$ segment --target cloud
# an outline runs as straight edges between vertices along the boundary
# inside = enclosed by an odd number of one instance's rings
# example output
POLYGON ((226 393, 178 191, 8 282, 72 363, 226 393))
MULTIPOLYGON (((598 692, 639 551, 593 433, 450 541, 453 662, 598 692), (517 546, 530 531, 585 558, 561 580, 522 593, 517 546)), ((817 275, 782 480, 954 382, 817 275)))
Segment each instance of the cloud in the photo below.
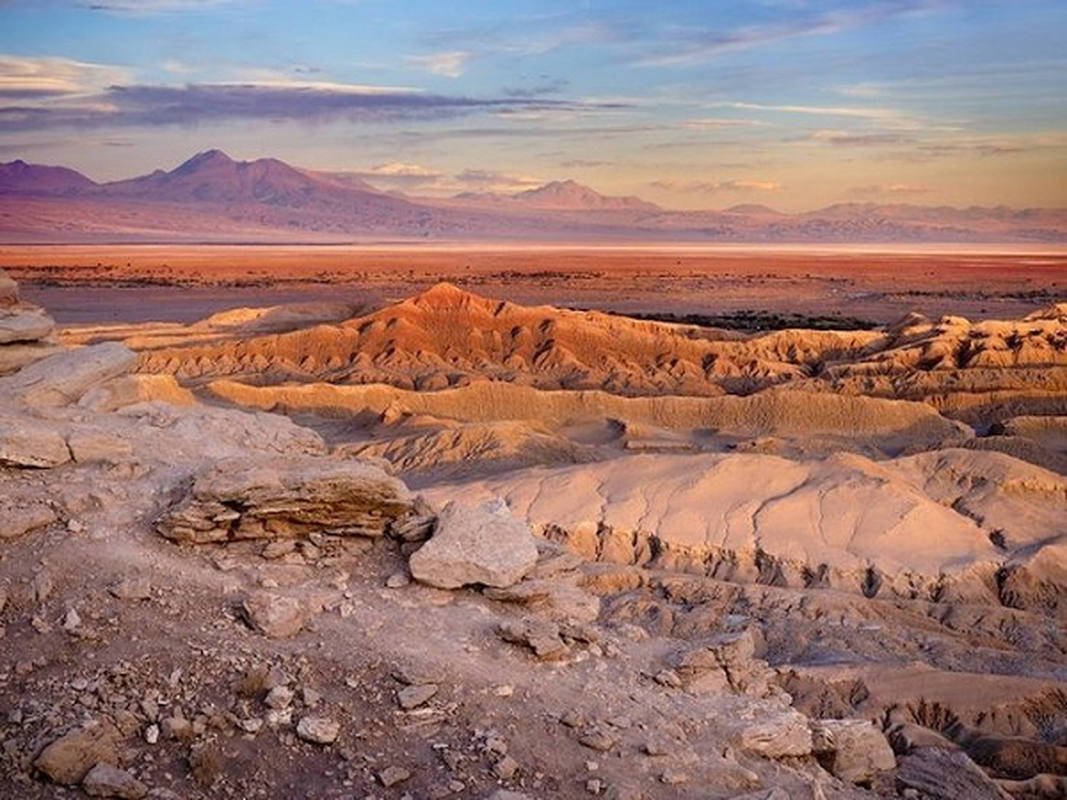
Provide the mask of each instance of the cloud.
POLYGON ((405 162, 390 162, 372 167, 368 169, 351 171, 344 173, 362 179, 369 180, 377 184, 383 184, 396 187, 403 186, 419 186, 436 183, 443 177, 443 173, 438 170, 417 164, 405 162))
MULTIPOLYGON (((439 119, 474 113, 550 109, 591 112, 596 106, 559 100, 497 97, 481 98, 430 93, 404 87, 387 87, 299 81, 265 81, 240 83, 195 83, 183 85, 113 85, 95 94, 75 97, 69 93, 47 102, 0 105, 0 131, 64 127, 195 125, 237 119, 317 123, 339 120, 367 122, 402 120, 439 119)), ((22 80, 14 86, 26 86, 26 78, 22 80)))
POLYGON ((0 55, 0 98, 16 98, 25 99, 57 97, 67 95, 79 95, 102 90, 110 84, 123 81, 127 78, 127 72, 122 68, 55 57, 32 58, 7 55, 0 55))
POLYGON ((907 141, 906 137, 896 133, 874 132, 852 132, 826 130, 813 133, 808 138, 815 141, 835 146, 848 147, 876 147, 900 144, 907 141))
POLYGON ((725 130, 749 127, 757 127, 765 124, 753 119, 729 118, 699 118, 687 120, 682 123, 683 128, 697 130, 725 130))
POLYGON ((473 187, 481 191, 519 191, 543 185, 544 181, 532 176, 482 169, 467 169, 453 176, 459 184, 469 187, 473 187))
POLYGON ((952 0, 856 0, 825 11, 826 3, 815 5, 818 10, 812 13, 804 6, 783 9, 784 21, 745 26, 729 30, 707 27, 676 27, 670 35, 661 36, 654 49, 637 60, 637 65, 655 67, 683 67, 701 64, 725 53, 760 47, 799 38, 828 35, 897 18, 935 11, 950 5, 952 0))
POLYGON ((660 180, 649 183, 651 187, 671 192, 708 194, 729 193, 767 192, 777 192, 783 187, 778 181, 736 179, 720 182, 660 180))
POLYGON ((821 106, 790 104, 763 104, 746 102, 733 101, 709 104, 708 108, 725 108, 820 116, 834 116, 838 117, 888 121, 899 119, 900 115, 899 111, 890 108, 841 106, 821 106))
POLYGON ((930 189, 927 186, 915 184, 896 183, 892 184, 877 184, 855 187, 850 191, 856 195, 867 196, 890 195, 919 195, 929 193, 930 189))
POLYGON ((504 88, 503 93, 509 97, 524 98, 531 98, 560 93, 568 87, 570 82, 564 78, 554 78, 547 76, 540 76, 539 81, 528 87, 520 87, 504 88))
POLYGON ((136 15, 142 16, 160 13, 171 13, 216 8, 231 5, 239 5, 248 4, 248 0, 104 0, 100 2, 85 2, 78 4, 91 10, 106 13, 136 15))
POLYGON ((464 51, 453 51, 429 55, 417 56, 410 56, 405 59, 410 63, 432 74, 441 75, 452 78, 457 78, 461 76, 468 62, 475 58, 472 53, 464 51))

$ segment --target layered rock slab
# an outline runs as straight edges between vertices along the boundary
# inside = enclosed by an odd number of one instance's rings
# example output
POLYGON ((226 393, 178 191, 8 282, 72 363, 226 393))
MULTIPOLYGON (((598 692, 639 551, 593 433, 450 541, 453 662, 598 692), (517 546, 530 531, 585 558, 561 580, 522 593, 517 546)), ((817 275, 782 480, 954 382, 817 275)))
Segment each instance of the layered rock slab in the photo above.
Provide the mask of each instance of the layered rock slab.
POLYGON ((252 458, 225 459, 198 472, 186 496, 157 521, 157 531, 167 538, 184 543, 224 542, 231 540, 293 538, 316 532, 338 535, 376 537, 387 533, 391 524, 414 513, 415 498, 401 481, 366 463, 299 456, 277 458, 267 462, 252 458))

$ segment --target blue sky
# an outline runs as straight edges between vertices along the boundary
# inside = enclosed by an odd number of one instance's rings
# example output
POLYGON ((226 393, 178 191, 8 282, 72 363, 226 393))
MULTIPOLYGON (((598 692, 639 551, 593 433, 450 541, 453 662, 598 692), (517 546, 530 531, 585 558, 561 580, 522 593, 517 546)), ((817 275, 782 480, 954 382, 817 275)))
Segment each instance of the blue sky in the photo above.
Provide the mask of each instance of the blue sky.
POLYGON ((101 181, 173 166, 199 150, 220 147, 241 160, 272 155, 301 166, 356 172, 383 186, 417 194, 445 195, 468 190, 518 191, 553 179, 574 178, 607 194, 636 194, 674 208, 714 208, 752 202, 795 211, 847 200, 965 205, 1066 206, 1067 191, 1067 4, 1060 0, 909 0, 697 2, 515 2, 399 0, 102 0, 91 2, 0 0, 0 158, 70 165, 101 181))

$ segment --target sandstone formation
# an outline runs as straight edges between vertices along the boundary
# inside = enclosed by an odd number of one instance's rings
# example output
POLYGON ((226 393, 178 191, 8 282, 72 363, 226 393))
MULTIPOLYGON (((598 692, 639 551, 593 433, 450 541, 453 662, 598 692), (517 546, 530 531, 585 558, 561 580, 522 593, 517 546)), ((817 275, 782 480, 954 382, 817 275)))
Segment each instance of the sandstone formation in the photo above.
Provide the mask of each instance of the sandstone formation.
MULTIPOLYGON (((932 369, 981 389, 972 410, 998 406, 975 370, 994 369, 1032 394, 1044 358, 1051 370, 1044 401, 1058 402, 1053 351, 1061 317, 1052 313, 1012 324, 1031 343, 1001 356, 995 327, 916 321, 861 334, 747 336, 537 309, 493 306, 445 288, 371 316, 349 331, 371 355, 393 328, 395 354, 405 352, 409 322, 429 364, 439 344, 458 373, 464 341, 448 327, 474 320, 488 330, 549 320, 583 367, 549 356, 531 373, 478 378, 486 364, 470 362, 470 386, 416 393, 389 386, 258 386, 216 381, 211 398, 181 369, 131 374, 131 354, 115 344, 75 347, 0 379, 0 737, 0 795, 39 800, 64 790, 111 797, 334 796, 696 798, 881 797, 1057 797, 1067 779, 1063 675, 1067 491, 1061 474, 1013 456, 1027 441, 1034 459, 1063 452, 1056 415, 1042 415, 1031 398, 996 424, 969 425, 961 400, 909 399, 935 340, 993 348, 973 361, 956 350, 932 369), (747 358, 736 382, 654 359, 643 373, 618 371, 629 395, 561 388, 617 341, 647 337, 634 353, 719 347, 718 369, 747 358), (702 396, 661 397, 653 386, 691 387, 703 380, 702 396), (857 371, 826 380, 833 349, 857 371), (257 409, 226 408, 222 397, 257 409)), ((308 314, 217 318, 211 347, 271 329, 282 343, 308 314)))
POLYGON ((366 463, 351 461, 326 461, 305 457, 278 458, 267 464, 249 459, 231 459, 216 464, 196 475, 188 495, 160 519, 157 529, 166 537, 180 542, 199 543, 247 539, 270 539, 300 536, 312 532, 338 535, 374 537, 384 535, 392 522, 414 511, 414 498, 400 481, 366 463))

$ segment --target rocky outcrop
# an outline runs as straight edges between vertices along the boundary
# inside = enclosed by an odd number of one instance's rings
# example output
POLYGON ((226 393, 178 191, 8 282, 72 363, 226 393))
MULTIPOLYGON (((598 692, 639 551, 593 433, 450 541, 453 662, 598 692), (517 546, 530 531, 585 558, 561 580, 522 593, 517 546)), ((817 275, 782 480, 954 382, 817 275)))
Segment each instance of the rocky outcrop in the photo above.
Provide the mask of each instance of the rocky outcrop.
POLYGON ((224 460, 197 473, 185 497, 159 519, 156 529, 165 537, 181 543, 201 543, 248 539, 274 539, 299 537, 313 532, 347 536, 379 537, 388 532, 391 524, 412 514, 416 500, 403 483, 374 466, 360 462, 293 456, 265 461, 253 458, 224 460))
POLYGON ((78 401, 89 389, 110 379, 127 373, 136 366, 138 358, 134 352, 118 343, 103 343, 56 354, 25 367, 14 375, 0 379, 0 396, 6 395, 31 407, 52 407, 69 405, 78 401))
POLYGON ((432 586, 449 589, 475 584, 493 587, 508 587, 518 582, 534 567, 538 558, 536 541, 526 524, 514 516, 502 500, 478 505, 451 502, 440 514, 433 537, 411 556, 409 564, 413 577, 432 586))
POLYGON ((122 738, 120 732, 110 722, 100 721, 66 734, 47 745, 34 762, 34 767, 55 783, 66 785, 74 785, 80 782, 96 764, 102 763, 115 765, 118 761, 118 750, 122 738))
POLYGON ((69 462, 72 457, 65 438, 55 425, 24 416, 0 413, 0 465, 35 468, 50 468, 69 462))
POLYGON ((812 722, 813 751, 817 759, 825 769, 844 781, 855 784, 868 784, 878 773, 895 769, 896 759, 886 737, 867 720, 847 719, 826 719, 812 722))
POLYGON ((16 282, 0 269, 0 376, 6 375, 55 352, 58 348, 54 338, 55 323, 43 309, 20 300, 16 282))

